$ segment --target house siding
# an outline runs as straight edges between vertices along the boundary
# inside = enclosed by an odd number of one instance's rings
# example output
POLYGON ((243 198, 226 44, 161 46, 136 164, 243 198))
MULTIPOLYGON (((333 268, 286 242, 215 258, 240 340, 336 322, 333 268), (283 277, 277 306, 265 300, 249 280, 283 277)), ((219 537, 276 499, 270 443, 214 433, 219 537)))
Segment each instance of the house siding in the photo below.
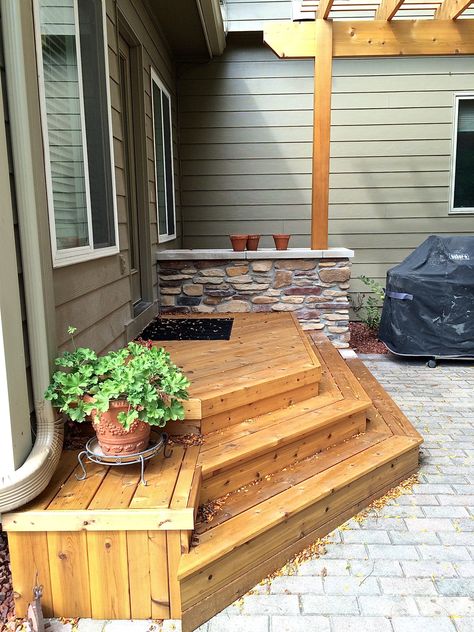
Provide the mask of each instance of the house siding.
POLYGON ((273 20, 287 20, 292 18, 292 4, 290 0, 226 0, 226 12, 228 31, 262 31, 265 22, 273 20))
MULTIPOLYGON (((473 233, 474 217, 448 214, 448 205, 452 143, 453 93, 474 90, 473 57, 434 58, 340 59, 334 61, 332 109, 329 246, 355 248, 353 278, 363 273, 383 282, 387 268, 401 260, 431 232, 454 234, 473 233)), ((204 66, 184 65, 180 70, 179 89, 183 216, 185 223, 184 247, 227 247, 229 233, 262 233, 264 246, 270 246, 272 232, 291 232, 293 247, 306 247, 310 244, 313 71, 312 60, 280 60, 261 42, 261 34, 230 34, 225 54, 204 66)), ((352 281, 352 292, 364 289, 358 280, 352 281)))
POLYGON ((171 94, 172 107, 177 218, 177 239, 166 243, 167 249, 181 246, 181 215, 180 211, 178 137, 177 128, 177 104, 174 61, 154 19, 140 0, 106 0, 107 29, 115 170, 119 234, 120 254, 76 264, 54 270, 57 340, 60 349, 68 344, 67 327, 73 325, 78 328, 77 344, 91 346, 100 352, 127 343, 127 326, 132 320, 132 304, 128 271, 129 261, 129 241, 125 198, 124 161, 120 98, 118 55, 118 22, 120 14, 141 47, 143 79, 144 129, 146 133, 146 173, 147 189, 143 196, 148 210, 151 250, 150 266, 153 290, 150 300, 157 300, 157 279, 154 253, 159 247, 156 206, 154 176, 153 131, 151 113, 150 66, 154 68, 171 94))

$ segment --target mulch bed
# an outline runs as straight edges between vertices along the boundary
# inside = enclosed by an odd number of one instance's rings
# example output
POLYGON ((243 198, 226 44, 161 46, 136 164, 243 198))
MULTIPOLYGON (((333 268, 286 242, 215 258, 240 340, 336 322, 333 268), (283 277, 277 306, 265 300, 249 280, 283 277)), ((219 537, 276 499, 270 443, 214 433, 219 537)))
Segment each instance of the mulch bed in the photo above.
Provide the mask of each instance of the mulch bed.
POLYGON ((14 603, 9 562, 9 554, 6 534, 0 531, 0 630, 3 629, 1 625, 9 621, 14 618, 14 603))
POLYGON ((377 332, 371 329, 363 323, 359 322, 352 322, 349 324, 350 332, 350 343, 351 347, 356 353, 367 354, 387 354, 388 350, 384 344, 378 340, 377 332))

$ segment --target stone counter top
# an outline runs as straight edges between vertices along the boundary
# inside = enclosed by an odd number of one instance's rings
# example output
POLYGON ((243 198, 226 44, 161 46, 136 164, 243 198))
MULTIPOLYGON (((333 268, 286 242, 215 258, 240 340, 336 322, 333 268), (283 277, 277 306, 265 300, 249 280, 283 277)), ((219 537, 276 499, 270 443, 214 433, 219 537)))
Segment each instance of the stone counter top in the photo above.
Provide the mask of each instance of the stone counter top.
POLYGON ((314 250, 307 248, 290 248, 286 250, 277 250, 273 248, 262 248, 256 251, 245 251, 237 252, 230 249, 193 249, 165 250, 156 252, 156 261, 163 261, 207 260, 240 260, 277 259, 349 259, 354 257, 354 251, 344 248, 332 248, 325 250, 314 250))

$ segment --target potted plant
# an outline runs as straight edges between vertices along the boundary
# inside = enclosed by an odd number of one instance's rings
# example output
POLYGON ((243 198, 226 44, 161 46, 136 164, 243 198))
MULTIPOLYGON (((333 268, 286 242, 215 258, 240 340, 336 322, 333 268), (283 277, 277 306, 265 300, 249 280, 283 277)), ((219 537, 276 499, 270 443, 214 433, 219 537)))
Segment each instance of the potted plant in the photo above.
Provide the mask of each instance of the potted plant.
POLYGON ((145 342, 131 342, 124 348, 99 356, 92 349, 77 347, 74 342, 75 328, 71 327, 67 330, 73 340, 74 350, 64 352, 54 363, 61 368, 53 374, 45 396, 52 404, 73 421, 80 423, 91 418, 102 451, 108 455, 124 455, 142 451, 148 446, 151 426, 164 427, 167 421, 185 418, 182 401, 188 398, 189 381, 179 368, 171 362, 170 356, 164 349, 145 342))

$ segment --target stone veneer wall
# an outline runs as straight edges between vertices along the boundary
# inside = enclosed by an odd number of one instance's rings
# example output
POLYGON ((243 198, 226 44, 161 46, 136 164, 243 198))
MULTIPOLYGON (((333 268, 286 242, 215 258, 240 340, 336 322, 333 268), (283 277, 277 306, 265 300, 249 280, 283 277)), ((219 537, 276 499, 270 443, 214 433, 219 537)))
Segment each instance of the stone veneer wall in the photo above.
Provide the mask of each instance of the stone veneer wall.
POLYGON ((209 260, 162 260, 158 262, 161 313, 207 313, 293 311, 305 330, 322 330, 337 347, 347 347, 349 339, 349 305, 347 295, 351 270, 349 259, 304 259, 209 260))

